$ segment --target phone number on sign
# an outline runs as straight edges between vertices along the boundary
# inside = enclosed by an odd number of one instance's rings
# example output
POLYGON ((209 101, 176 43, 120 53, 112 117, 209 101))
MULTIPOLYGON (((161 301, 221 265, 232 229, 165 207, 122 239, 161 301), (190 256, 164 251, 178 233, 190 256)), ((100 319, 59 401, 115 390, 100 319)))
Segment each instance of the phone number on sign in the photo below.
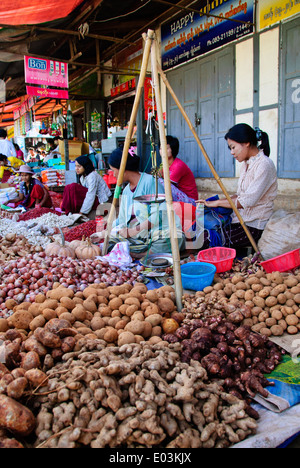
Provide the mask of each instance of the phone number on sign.
POLYGON ((230 37, 234 36, 239 37, 240 35, 244 35, 249 32, 251 31, 249 30, 248 29, 248 25, 244 24, 239 26, 238 26, 227 31, 217 36, 216 36, 212 39, 207 41, 207 46, 210 46, 215 44, 216 43, 221 42, 230 37))

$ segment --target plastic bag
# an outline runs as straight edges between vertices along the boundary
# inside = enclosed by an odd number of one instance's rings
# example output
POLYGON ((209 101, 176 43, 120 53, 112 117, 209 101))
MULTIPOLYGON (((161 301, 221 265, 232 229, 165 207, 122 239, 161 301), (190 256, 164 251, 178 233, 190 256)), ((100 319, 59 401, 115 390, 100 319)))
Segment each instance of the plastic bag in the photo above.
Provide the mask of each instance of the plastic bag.
POLYGON ((276 257, 294 250, 300 247, 300 213, 291 213, 284 210, 277 210, 273 215, 267 224, 261 238, 258 243, 258 247, 264 259, 267 260, 276 257))
POLYGON ((18 195, 16 190, 12 187, 3 189, 0 189, 0 203, 3 204, 15 199, 18 195))

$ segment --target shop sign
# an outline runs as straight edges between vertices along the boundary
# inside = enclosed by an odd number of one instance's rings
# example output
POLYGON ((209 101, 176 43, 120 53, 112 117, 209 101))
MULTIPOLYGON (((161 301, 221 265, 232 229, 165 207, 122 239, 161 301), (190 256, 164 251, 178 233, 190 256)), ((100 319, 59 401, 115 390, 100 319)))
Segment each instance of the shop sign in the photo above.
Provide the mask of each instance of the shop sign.
POLYGON ((297 14, 300 13, 300 0, 264 0, 259 2, 259 24, 260 30, 262 30, 297 14))
POLYGON ((136 85, 136 81, 135 78, 130 80, 125 83, 123 83, 116 87, 111 89, 111 97, 115 97, 121 95, 134 89, 135 89, 136 85))
POLYGON ((27 56, 24 57, 25 77, 25 82, 27 83, 40 85, 51 86, 61 88, 68 88, 68 64, 52 60, 41 59, 27 56))
POLYGON ((57 89, 42 88, 31 86, 26 86, 26 91, 27 95, 41 97, 47 97, 57 99, 68 99, 69 97, 68 91, 57 89))
POLYGON ((203 8, 199 10, 199 13, 193 12, 189 12, 184 15, 179 15, 161 26, 162 68, 166 70, 187 62, 195 58, 238 39, 254 32, 254 0, 214 0, 203 8), (242 22, 230 21, 232 19, 237 20, 242 22), (205 16, 209 13, 214 16, 205 16))

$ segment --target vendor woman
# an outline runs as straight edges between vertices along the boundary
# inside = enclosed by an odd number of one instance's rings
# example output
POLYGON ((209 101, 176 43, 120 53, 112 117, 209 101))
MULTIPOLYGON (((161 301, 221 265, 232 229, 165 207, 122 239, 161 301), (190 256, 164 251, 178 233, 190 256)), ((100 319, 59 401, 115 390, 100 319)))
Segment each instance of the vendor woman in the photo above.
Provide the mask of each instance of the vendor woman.
POLYGON ((74 183, 66 186, 64 190, 63 199, 61 208, 66 214, 73 213, 77 213, 94 218, 98 206, 108 201, 109 197, 111 196, 111 192, 102 177, 96 172, 92 162, 88 156, 79 156, 75 162, 75 170, 77 175, 80 176, 80 184, 74 183))
MULTIPOLYGON (((175 137, 169 135, 166 137, 167 141, 167 154, 170 174, 170 178, 172 186, 172 191, 173 201, 196 204, 194 203, 198 198, 198 191, 194 175, 188 165, 178 157, 179 151, 179 140, 175 137)), ((164 184, 164 180, 160 179, 160 183, 164 184)))
POLYGON ((44 207, 47 208, 52 208, 53 206, 51 198, 49 192, 43 184, 37 179, 33 177, 34 173, 28 165, 22 165, 18 171, 21 177, 21 181, 20 186, 19 193, 18 197, 10 202, 8 203, 13 203, 18 206, 22 206, 27 209, 40 208, 44 207))
MULTIPOLYGON (((132 257, 137 258, 144 256, 146 252, 152 254, 171 253, 171 247, 166 202, 149 204, 141 203, 137 198, 142 196, 155 195, 156 185, 155 180, 152 175, 139 172, 140 158, 131 151, 128 155, 123 181, 127 184, 122 193, 120 205, 119 215, 114 224, 109 241, 109 251, 118 243, 128 241, 131 255, 132 257)), ((123 152, 120 147, 112 152, 108 162, 116 178, 118 178, 123 152)), ((184 248, 185 243, 179 218, 175 215, 175 219, 177 230, 177 236, 180 249, 184 248)), ((97 242, 105 237, 105 232, 97 233, 93 236, 93 241, 97 242)), ((164 188, 159 183, 158 193, 164 194, 164 188)))
MULTIPOLYGON (((269 157, 270 151, 269 139, 268 134, 258 129, 254 129, 245 123, 235 125, 225 136, 232 155, 241 165, 241 170, 237 192, 232 198, 254 240, 258 242, 266 225, 273 213, 274 202, 276 198, 278 190, 277 173, 274 163, 269 157)), ((232 218, 232 223, 225 227, 223 233, 225 237, 225 242, 224 246, 236 248, 239 247, 247 247, 249 244, 249 240, 237 216, 233 213, 232 218)), ((227 208, 231 208, 229 201, 226 198, 213 201, 198 200, 208 207, 214 208, 218 207, 227 208)))

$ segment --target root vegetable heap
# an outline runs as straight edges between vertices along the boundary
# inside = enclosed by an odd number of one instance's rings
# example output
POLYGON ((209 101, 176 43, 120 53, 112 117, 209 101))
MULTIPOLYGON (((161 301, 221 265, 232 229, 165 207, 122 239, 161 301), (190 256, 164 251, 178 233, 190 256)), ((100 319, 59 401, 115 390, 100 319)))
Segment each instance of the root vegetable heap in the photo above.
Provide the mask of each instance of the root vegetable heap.
POLYGON ((35 393, 34 410, 37 414, 36 442, 34 447, 63 448, 80 448, 85 446, 93 448, 116 447, 137 448, 135 447, 199 448, 228 447, 256 432, 257 422, 247 415, 245 402, 225 392, 220 385, 209 381, 205 370, 196 360, 188 364, 180 362, 179 356, 180 344, 170 345, 163 343, 152 345, 143 343, 104 348, 105 344, 102 340, 88 340, 80 351, 67 354, 63 357, 63 361, 47 372, 49 386, 41 388, 35 393))
POLYGON ((248 401, 258 393, 267 398, 268 393, 265 387, 272 384, 263 375, 271 373, 280 362, 284 352, 267 338, 251 331, 249 326, 241 326, 221 317, 210 317, 205 320, 199 319, 189 321, 185 320, 183 324, 172 334, 166 334, 161 337, 170 343, 180 342, 182 346, 181 361, 187 363, 197 359, 207 371, 209 376, 217 379, 221 379, 226 390, 240 398, 244 398, 248 401))

